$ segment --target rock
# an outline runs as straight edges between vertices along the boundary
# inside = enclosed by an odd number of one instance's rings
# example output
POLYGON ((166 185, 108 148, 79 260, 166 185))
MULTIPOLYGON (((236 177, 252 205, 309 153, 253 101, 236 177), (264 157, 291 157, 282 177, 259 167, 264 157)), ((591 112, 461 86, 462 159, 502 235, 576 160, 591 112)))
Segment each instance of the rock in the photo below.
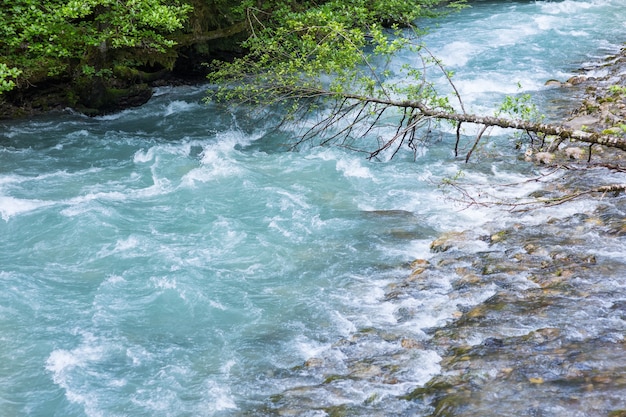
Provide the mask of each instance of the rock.
POLYGON ((489 337, 484 340, 482 344, 487 347, 497 348, 505 346, 504 345, 504 343, 502 339, 491 337, 489 337))
POLYGON ((532 162, 533 149, 527 149, 524 154, 524 160, 527 162, 532 162))
POLYGON ((578 85, 586 81, 587 79, 586 77, 582 76, 571 76, 567 81, 568 84, 573 85, 578 85))
POLYGON ((509 232, 510 231, 504 230, 490 236, 490 242, 492 243, 496 243, 501 241, 506 237, 509 232))
POLYGON ((449 232, 442 235, 431 243, 430 248, 431 252, 445 252, 452 248, 452 247, 457 246, 462 242, 466 240, 466 235, 462 232, 449 232))
POLYGON ((410 265, 410 266, 412 269, 423 268, 428 267, 426 266, 430 265, 429 261, 424 259, 415 259, 410 265))
POLYGON ((564 123, 564 126, 573 130, 582 130, 584 126, 590 126, 599 123, 599 118, 589 115, 581 115, 583 116, 578 116, 564 123))
POLYGON ((555 79, 550 79, 545 82, 545 86, 555 86, 559 87, 562 86, 563 83, 555 79))
POLYGON ((304 366, 307 367, 321 367, 324 363, 323 359, 315 357, 313 357, 304 362, 304 366))
POLYGON ((381 376, 383 370, 379 366, 371 364, 365 363, 356 363, 352 368, 349 376, 352 378, 361 379, 369 379, 381 376))
POLYGON ((401 342, 401 346, 406 349, 422 349, 423 345, 419 342, 413 339, 407 338, 403 338, 401 342))
POLYGON ((582 148, 578 147, 569 147, 564 150, 564 151, 567 157, 571 159, 581 159, 584 154, 584 150, 582 148))
POLYGON ((534 155, 536 161, 542 164, 548 165, 555 159, 555 155, 553 153, 545 152, 539 152, 534 155))

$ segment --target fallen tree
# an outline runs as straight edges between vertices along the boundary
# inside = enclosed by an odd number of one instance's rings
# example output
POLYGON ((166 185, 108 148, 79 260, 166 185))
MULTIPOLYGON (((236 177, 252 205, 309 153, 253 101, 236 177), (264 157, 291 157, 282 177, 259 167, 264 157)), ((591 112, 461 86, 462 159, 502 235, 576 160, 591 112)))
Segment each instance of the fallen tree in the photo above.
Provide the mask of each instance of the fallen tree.
MULTIPOLYGON (((249 39, 243 44, 250 53, 231 62, 215 63, 209 78, 217 87, 209 91, 210 99, 225 102, 230 106, 239 103, 265 108, 277 104, 287 110, 282 122, 307 120, 291 147, 295 148, 314 140, 323 145, 332 144, 367 153, 370 158, 393 157, 404 147, 415 150, 433 133, 432 123, 448 123, 456 132, 455 154, 459 155, 459 145, 463 137, 473 136, 464 159, 468 161, 489 129, 493 127, 512 129, 526 133, 530 141, 529 149, 540 163, 549 163, 551 157, 542 153, 556 151, 562 143, 575 141, 592 146, 599 145, 624 151, 626 147, 625 129, 592 131, 560 124, 546 123, 526 97, 509 98, 493 115, 479 115, 466 111, 461 97, 452 80, 452 76, 418 39, 422 31, 412 25, 416 15, 405 15, 407 8, 404 4, 394 16, 401 27, 383 21, 379 13, 362 9, 359 2, 328 1, 319 6, 281 16, 254 18, 254 11, 248 11, 249 39), (414 50, 417 62, 391 71, 388 66, 395 54, 404 49, 414 50), (430 79, 434 70, 439 79, 447 80, 448 94, 441 93, 430 79), (477 126, 477 132, 468 134, 464 129, 468 124, 477 126), (310 114, 315 114, 319 119, 311 124, 310 114)), ((370 5, 375 11, 378 1, 370 5)), ((413 0, 418 6, 424 1, 413 0)), ((428 1, 430 7, 438 2, 428 1)))
POLYGON ((552 136, 554 143, 559 144, 563 141, 577 141, 592 145, 601 145, 626 151, 626 137, 572 129, 563 125, 546 123, 529 120, 461 113, 439 108, 430 107, 422 101, 412 100, 394 100, 390 98, 379 98, 347 93, 338 93, 325 90, 299 89, 288 93, 293 98, 312 97, 329 97, 340 103, 332 111, 330 115, 310 129, 296 142, 296 146, 314 136, 318 136, 341 120, 352 116, 352 120, 345 126, 324 140, 324 145, 334 139, 344 139, 353 134, 357 125, 364 122, 366 118, 373 119, 361 137, 370 132, 376 121, 380 120, 384 112, 390 109, 400 109, 404 114, 399 120, 396 134, 384 141, 380 147, 372 151, 370 156, 374 157, 393 146, 399 147, 406 144, 412 146, 425 122, 433 120, 453 122, 456 126, 457 142, 456 150, 458 154, 458 145, 462 123, 468 123, 482 126, 471 149, 466 156, 467 161, 488 127, 508 128, 536 134, 542 137, 552 136))

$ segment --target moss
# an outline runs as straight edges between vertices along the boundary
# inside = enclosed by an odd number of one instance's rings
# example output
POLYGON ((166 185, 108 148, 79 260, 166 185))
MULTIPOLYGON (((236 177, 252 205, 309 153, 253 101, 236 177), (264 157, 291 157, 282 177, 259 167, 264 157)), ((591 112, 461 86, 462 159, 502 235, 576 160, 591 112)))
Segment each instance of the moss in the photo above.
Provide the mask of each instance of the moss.
POLYGON ((342 375, 334 374, 325 378, 325 379, 323 382, 323 384, 328 384, 338 380, 346 379, 346 377, 342 375))

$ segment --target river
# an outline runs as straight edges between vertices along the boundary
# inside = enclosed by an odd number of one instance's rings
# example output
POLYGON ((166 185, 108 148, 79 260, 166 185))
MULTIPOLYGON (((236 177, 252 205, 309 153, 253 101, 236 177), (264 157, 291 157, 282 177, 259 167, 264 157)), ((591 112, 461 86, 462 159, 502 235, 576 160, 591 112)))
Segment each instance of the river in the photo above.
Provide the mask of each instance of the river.
MULTIPOLYGON (((466 207, 440 191, 439 183, 462 172, 465 180, 506 196, 540 193, 584 183, 623 182, 623 175, 599 170, 558 173, 552 183, 526 182, 545 171, 521 158, 508 132, 492 131, 491 140, 466 164, 452 153, 454 138, 445 130, 416 154, 409 152, 390 162, 367 161, 362 155, 334 147, 307 147, 291 153, 282 145, 292 139, 285 130, 279 135, 242 109, 234 111, 203 103, 206 86, 159 88, 146 106, 92 119, 69 112, 0 123, 0 415, 5 416, 429 416, 605 416, 626 411, 626 233, 624 196, 591 197, 526 213, 512 213, 503 208, 466 207)), ((543 86, 547 79, 567 80, 583 67, 603 74, 602 58, 617 52, 624 41, 626 6, 622 0, 470 1, 472 7, 437 22, 425 39, 430 50, 455 72, 454 81, 468 107, 476 112, 493 112, 506 94, 531 93, 550 118, 562 117, 572 106, 573 90, 543 86)), ((397 58, 398 65, 416 59, 406 52, 397 58)))

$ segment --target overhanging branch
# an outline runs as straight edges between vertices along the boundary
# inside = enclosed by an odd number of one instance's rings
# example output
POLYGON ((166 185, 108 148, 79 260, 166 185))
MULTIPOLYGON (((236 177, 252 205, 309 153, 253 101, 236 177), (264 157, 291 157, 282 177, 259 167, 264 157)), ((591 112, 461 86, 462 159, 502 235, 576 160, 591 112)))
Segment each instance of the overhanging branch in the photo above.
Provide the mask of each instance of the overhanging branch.
MULTIPOLYGON (((482 116, 473 114, 448 112, 441 110, 431 108, 419 101, 405 100, 394 100, 348 94, 341 94, 342 97, 368 103, 373 103, 382 104, 402 109, 415 109, 420 111, 424 116, 437 119, 452 121, 460 123, 469 123, 481 125, 489 127, 493 126, 549 135, 564 139, 569 139, 591 144, 597 144, 620 149, 626 151, 626 138, 615 136, 569 129, 560 125, 540 123, 516 119, 509 119, 500 117, 486 116, 482 116)), ((336 95, 336 93, 328 93, 328 95, 336 95)))

